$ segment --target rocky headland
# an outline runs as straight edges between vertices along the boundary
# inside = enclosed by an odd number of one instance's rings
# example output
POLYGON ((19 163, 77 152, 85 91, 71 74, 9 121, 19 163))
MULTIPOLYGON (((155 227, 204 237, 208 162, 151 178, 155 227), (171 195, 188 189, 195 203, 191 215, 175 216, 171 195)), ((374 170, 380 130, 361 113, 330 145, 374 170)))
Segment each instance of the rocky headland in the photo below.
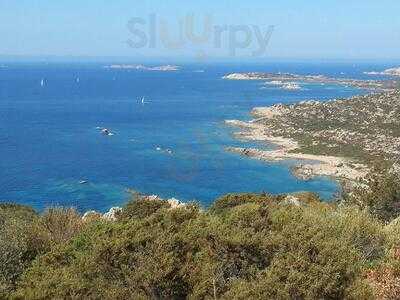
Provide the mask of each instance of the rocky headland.
POLYGON ((378 160, 393 163, 399 163, 400 159, 400 90, 394 90, 385 92, 353 97, 348 99, 335 99, 327 102, 307 101, 289 105, 278 104, 270 107, 254 108, 251 113, 254 119, 249 122, 234 120, 227 120, 226 124, 241 129, 234 135, 240 139, 250 141, 260 141, 275 145, 277 149, 268 150, 262 149, 230 147, 226 149, 252 158, 270 161, 295 160, 300 162, 293 169, 294 174, 303 179, 307 179, 317 176, 330 176, 341 179, 353 181, 366 175, 371 164, 378 160))

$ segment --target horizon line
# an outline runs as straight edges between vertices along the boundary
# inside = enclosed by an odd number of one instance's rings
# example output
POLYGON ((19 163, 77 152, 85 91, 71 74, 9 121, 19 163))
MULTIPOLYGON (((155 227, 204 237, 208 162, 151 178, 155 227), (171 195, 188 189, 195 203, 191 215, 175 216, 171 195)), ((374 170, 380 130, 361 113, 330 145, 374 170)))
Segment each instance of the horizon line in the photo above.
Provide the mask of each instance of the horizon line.
POLYGON ((217 56, 199 59, 194 56, 137 56, 115 55, 106 55, 104 56, 98 55, 32 55, 4 54, 0 54, 0 63, 4 60, 12 63, 25 62, 35 62, 41 60, 47 60, 56 62, 59 61, 78 61, 85 62, 85 60, 89 62, 94 62, 97 60, 105 61, 107 60, 111 61, 113 60, 137 62, 140 61, 152 62, 169 61, 170 63, 177 62, 193 62, 201 63, 220 62, 241 63, 245 62, 262 63, 276 61, 284 61, 289 62, 293 61, 336 62, 375 62, 400 63, 400 58, 375 58, 333 57, 283 57, 275 56, 259 58, 243 57, 219 57, 217 56))

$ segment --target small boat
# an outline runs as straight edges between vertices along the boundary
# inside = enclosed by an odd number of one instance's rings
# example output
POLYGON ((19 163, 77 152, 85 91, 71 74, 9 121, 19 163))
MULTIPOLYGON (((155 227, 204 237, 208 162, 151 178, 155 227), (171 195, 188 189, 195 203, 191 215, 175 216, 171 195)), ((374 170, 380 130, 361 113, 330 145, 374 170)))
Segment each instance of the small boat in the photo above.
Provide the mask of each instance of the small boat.
POLYGON ((86 184, 89 182, 86 180, 82 180, 78 182, 80 183, 78 184, 84 185, 82 184, 86 184))
POLYGON ((46 80, 42 79, 40 84, 42 88, 45 84, 45 81, 46 80))
POLYGON ((80 82, 80 78, 78 76, 76 79, 76 83, 79 83, 80 82))
POLYGON ((149 102, 146 102, 145 97, 142 97, 140 101, 143 106, 145 104, 149 102))

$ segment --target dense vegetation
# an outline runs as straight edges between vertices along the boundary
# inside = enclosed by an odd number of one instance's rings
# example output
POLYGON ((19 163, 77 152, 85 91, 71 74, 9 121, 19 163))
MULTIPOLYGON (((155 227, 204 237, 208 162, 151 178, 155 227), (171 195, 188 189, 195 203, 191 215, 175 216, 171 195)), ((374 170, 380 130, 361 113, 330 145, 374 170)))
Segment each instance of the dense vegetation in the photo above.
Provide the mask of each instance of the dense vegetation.
POLYGON ((368 183, 372 188, 360 188, 338 203, 323 203, 313 194, 271 196, 264 194, 228 195, 217 200, 206 212, 195 204, 173 209, 167 202, 136 197, 126 205, 113 222, 95 216, 84 219, 73 209, 53 208, 40 215, 28 207, 8 204, 0 204, 0 298, 25 299, 400 299, 400 230, 399 213, 400 193, 398 177, 386 174, 376 177, 370 177, 368 183))

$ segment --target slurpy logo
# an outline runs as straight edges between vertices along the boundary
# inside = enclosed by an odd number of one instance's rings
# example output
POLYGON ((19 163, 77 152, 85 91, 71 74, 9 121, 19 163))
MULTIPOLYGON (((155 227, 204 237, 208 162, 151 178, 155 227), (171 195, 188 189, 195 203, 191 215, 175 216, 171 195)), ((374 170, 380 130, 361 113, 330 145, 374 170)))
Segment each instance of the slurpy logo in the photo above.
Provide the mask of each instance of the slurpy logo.
POLYGON ((207 49, 213 48, 215 49, 226 50, 227 54, 233 57, 240 53, 250 55, 253 57, 265 56, 270 39, 274 30, 274 26, 240 25, 215 25, 212 15, 205 15, 199 22, 199 28, 195 27, 195 14, 189 14, 182 18, 178 18, 177 22, 177 26, 173 27, 168 21, 163 18, 159 17, 155 14, 150 14, 147 20, 142 18, 132 18, 127 25, 128 29, 132 36, 127 40, 127 44, 133 49, 146 48, 154 49, 161 46, 167 49, 178 50, 188 47, 197 49, 199 55, 205 56, 207 49))

